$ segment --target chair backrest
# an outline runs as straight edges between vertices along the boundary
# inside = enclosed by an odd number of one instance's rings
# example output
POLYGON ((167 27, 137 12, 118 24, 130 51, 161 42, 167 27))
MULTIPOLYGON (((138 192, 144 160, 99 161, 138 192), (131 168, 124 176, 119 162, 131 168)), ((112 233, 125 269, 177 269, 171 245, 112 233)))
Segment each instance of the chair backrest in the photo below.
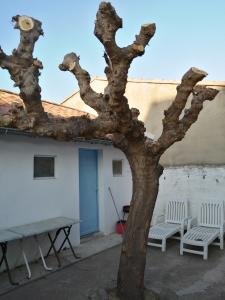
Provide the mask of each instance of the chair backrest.
POLYGON ((179 224, 181 223, 183 219, 188 217, 188 201, 184 200, 169 200, 167 204, 166 210, 165 221, 167 223, 175 223, 179 224))
POLYGON ((219 227, 223 224, 224 220, 224 206, 223 201, 203 201, 200 205, 199 213, 199 217, 198 222, 200 226, 213 227, 219 227))

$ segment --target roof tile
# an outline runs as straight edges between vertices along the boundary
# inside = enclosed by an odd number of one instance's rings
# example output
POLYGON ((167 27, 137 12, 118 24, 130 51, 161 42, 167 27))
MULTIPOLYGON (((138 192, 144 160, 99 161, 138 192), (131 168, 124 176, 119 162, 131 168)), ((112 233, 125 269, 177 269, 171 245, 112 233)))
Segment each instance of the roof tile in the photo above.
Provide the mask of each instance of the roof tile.
MULTIPOLYGON (((42 101, 43 106, 45 111, 48 113, 49 117, 54 118, 66 118, 80 116, 87 115, 87 113, 82 111, 65 106, 49 102, 50 101, 42 101)), ((18 94, 8 91, 0 89, 0 115, 10 114, 10 109, 12 108, 13 104, 17 103, 23 105, 23 101, 21 99, 18 94)), ((90 116, 91 118, 94 116, 90 116)))

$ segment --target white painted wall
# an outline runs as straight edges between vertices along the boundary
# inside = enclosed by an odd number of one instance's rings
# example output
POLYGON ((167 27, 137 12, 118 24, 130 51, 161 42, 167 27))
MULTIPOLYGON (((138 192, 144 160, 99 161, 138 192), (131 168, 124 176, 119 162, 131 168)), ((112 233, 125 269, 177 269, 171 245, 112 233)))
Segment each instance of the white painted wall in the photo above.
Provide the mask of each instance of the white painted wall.
POLYGON ((198 211, 199 205, 202 200, 209 200, 225 201, 225 166, 184 166, 182 167, 174 167, 166 168, 163 173, 160 179, 160 185, 159 192, 154 212, 152 223, 154 224, 156 221, 156 216, 159 215, 164 214, 167 201, 170 199, 180 199, 181 197, 189 201, 190 213, 191 216, 196 217, 198 216, 198 211))
MULTIPOLYGON (((64 216, 74 218, 79 218, 79 204, 76 200, 76 184, 78 180, 78 175, 75 168, 78 164, 78 160, 75 154, 75 150, 74 143, 62 143, 45 139, 18 137, 17 136, 0 137, 0 188, 1 192, 0 201, 0 229, 16 226, 58 216, 64 216), (55 155, 55 167, 56 175, 54 179, 33 179, 33 159, 34 155, 55 155)), ((10 265, 14 266, 21 263, 21 255, 19 251, 19 244, 16 242, 9 245, 9 257, 10 265)), ((35 251, 34 240, 30 238, 25 241, 25 248, 29 258, 32 259, 37 256, 37 251, 35 251)), ((79 244, 79 225, 73 227, 71 238, 74 245, 79 244)), ((49 243, 46 243, 46 236, 41 236, 40 240, 44 250, 49 243)))
MULTIPOLYGON (((83 143, 66 143, 45 139, 15 136, 0 137, 0 188, 1 192, 0 201, 0 229, 24 224, 58 216, 65 216, 79 219, 79 148, 98 149, 99 179, 99 230, 105 234, 108 234, 115 231, 115 225, 118 218, 108 190, 110 186, 119 212, 122 218, 122 206, 129 204, 131 198, 132 186, 130 167, 123 153, 111 146, 83 143), (33 179, 33 155, 56 155, 56 179, 33 179), (123 173, 121 177, 113 177, 112 170, 112 160, 119 160, 123 159, 123 173)), ((164 213, 167 201, 172 198, 176 199, 182 197, 189 200, 191 216, 197 216, 198 206, 201 200, 224 200, 225 190, 225 166, 186 166, 173 168, 166 168, 160 179, 160 186, 152 223, 155 224, 156 216, 164 213)), ((9 246, 9 259, 11 267, 21 264, 21 256, 18 242, 12 242, 9 246)), ((25 242, 25 248, 30 260, 38 256, 33 239, 29 238, 25 242)), ((75 225, 71 233, 71 240, 74 246, 80 243, 79 225, 75 225)), ((45 250, 48 244, 46 234, 40 237, 42 246, 45 250)))
POLYGON ((104 206, 104 210, 105 224, 104 231, 107 235, 115 230, 115 224, 118 219, 114 205, 111 197, 109 193, 108 187, 110 187, 120 216, 122 217, 122 209, 123 205, 129 205, 131 199, 132 189, 132 185, 131 172, 130 167, 127 160, 124 154, 119 150, 111 147, 107 149, 109 150, 103 152, 104 172, 104 181, 103 185, 104 191, 104 200, 103 204, 104 206), (114 177, 112 173, 112 160, 119 160, 122 159, 123 169, 122 176, 118 176, 114 177))
MULTIPOLYGON (((106 234, 114 231, 117 216, 108 192, 108 186, 111 186, 119 211, 121 211, 123 205, 129 203, 129 197, 125 196, 130 188, 130 180, 129 167, 122 152, 110 146, 83 143, 61 142, 45 139, 16 136, 0 136, 0 188, 1 192, 0 201, 0 229, 7 228, 59 216, 64 216, 72 218, 79 218, 79 148, 86 148, 98 150, 99 156, 99 227, 100 231, 106 234), (56 157, 55 162, 55 169, 56 175, 54 179, 33 179, 33 159, 34 155, 52 155, 56 157), (124 171, 122 177, 113 177, 112 172, 112 159, 124 159, 124 171)), ((12 242, 9 246, 9 259, 11 267, 21 264, 21 256, 18 242, 12 242)), ((32 237, 25 240, 25 249, 30 260, 39 257, 32 237)), ((73 245, 78 245, 80 241, 79 225, 74 225, 71 234, 71 240, 73 245)), ((45 234, 39 238, 44 251, 49 244, 45 234)))

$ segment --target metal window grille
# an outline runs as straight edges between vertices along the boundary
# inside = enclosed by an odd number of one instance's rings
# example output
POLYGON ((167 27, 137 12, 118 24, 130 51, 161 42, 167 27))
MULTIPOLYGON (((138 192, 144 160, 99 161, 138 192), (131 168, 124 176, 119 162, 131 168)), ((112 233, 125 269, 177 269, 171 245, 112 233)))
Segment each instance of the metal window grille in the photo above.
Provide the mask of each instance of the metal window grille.
POLYGON ((113 176, 122 176, 122 160, 113 160, 112 162, 113 176))
POLYGON ((34 178, 42 178, 47 177, 47 178, 51 177, 55 177, 55 157, 49 156, 34 156, 34 175, 33 173, 34 178))

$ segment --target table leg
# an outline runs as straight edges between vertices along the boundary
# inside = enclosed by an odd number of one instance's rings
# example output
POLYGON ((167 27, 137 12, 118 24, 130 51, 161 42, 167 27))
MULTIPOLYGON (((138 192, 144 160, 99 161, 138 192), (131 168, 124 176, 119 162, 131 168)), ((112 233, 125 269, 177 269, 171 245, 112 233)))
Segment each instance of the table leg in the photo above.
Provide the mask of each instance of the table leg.
POLYGON ((53 248, 54 243, 55 245, 55 241, 56 241, 59 234, 61 230, 62 229, 58 229, 56 232, 55 236, 52 242, 50 239, 51 243, 50 247, 45 257, 48 257, 50 253, 53 248))
POLYGON ((35 234, 34 238, 37 244, 40 254, 44 268, 48 271, 51 271, 53 268, 47 266, 46 262, 44 258, 42 250, 38 241, 38 239, 36 235, 35 234))
MULTIPOLYGON (((50 234, 49 232, 48 235, 51 245, 50 248, 50 252, 52 248, 53 250, 55 255, 58 262, 58 267, 61 267, 61 264, 60 259, 58 255, 57 251, 54 244, 55 240, 54 238, 53 240, 50 234)), ((47 253, 47 255, 46 258, 48 255, 47 253)))
POLYGON ((7 256, 7 242, 3 243, 0 243, 0 244, 2 251, 2 257, 0 263, 0 267, 4 260, 6 266, 6 270, 8 275, 9 282, 13 285, 18 285, 19 283, 13 281, 12 278, 11 273, 10 271, 8 262, 7 258, 6 254, 7 256))
POLYGON ((76 254, 69 239, 69 237, 72 226, 67 226, 69 227, 63 227, 62 229, 65 235, 65 238, 62 243, 59 249, 58 248, 58 253, 60 252, 64 245, 66 241, 67 241, 69 245, 74 257, 77 259, 81 258, 80 256, 76 255, 76 254), (67 232, 66 230, 67 228, 67 232))
POLYGON ((21 247, 21 251, 23 256, 27 271, 27 278, 30 279, 31 277, 31 272, 27 258, 26 254, 23 247, 23 239, 21 239, 20 242, 21 247))

